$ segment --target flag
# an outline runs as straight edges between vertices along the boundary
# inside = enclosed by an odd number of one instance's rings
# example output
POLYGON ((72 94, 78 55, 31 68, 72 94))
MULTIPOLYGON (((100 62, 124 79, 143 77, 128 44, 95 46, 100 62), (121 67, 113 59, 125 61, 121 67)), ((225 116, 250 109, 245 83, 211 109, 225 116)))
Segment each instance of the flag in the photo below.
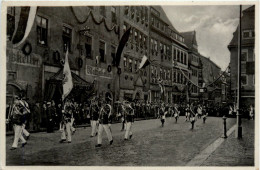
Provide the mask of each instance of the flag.
POLYGON ((129 38, 130 34, 131 26, 123 35, 120 40, 117 50, 115 60, 115 66, 118 67, 120 63, 121 55, 125 45, 126 45, 127 42, 129 38))
POLYGON ((62 101, 66 98, 71 91, 73 87, 72 77, 71 72, 69 65, 68 58, 68 48, 66 54, 65 58, 65 62, 63 70, 63 81, 62 79, 63 88, 62 101))
POLYGON ((137 70, 137 71, 141 69, 146 67, 147 66, 151 63, 147 57, 147 56, 144 55, 142 59, 138 69, 137 70))
POLYGON ((158 81, 158 82, 160 89, 161 94, 163 94, 165 90, 163 83, 162 85, 163 81, 161 80, 158 81))
POLYGON ((18 21, 18 25, 17 25, 12 38, 12 42, 16 47, 20 45, 25 41, 29 34, 33 25, 35 18, 37 10, 37 7, 21 7, 20 17, 19 17, 18 21))

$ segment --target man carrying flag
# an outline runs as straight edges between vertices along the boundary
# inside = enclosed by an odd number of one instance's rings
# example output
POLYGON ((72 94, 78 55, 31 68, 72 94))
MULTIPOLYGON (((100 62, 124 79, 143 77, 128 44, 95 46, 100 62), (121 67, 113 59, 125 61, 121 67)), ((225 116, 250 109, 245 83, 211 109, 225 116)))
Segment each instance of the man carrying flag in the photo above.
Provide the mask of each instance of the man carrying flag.
MULTIPOLYGON (((66 104, 63 108, 62 112, 63 114, 63 126, 62 130, 61 139, 60 143, 64 142, 67 139, 68 143, 71 143, 71 129, 72 123, 71 125, 72 112, 71 107, 66 104), (67 137, 66 136, 67 134, 67 137)), ((72 77, 71 72, 69 65, 68 56, 68 48, 66 53, 65 60, 65 61, 63 69, 63 82, 62 80, 63 88, 62 100, 64 103, 64 100, 68 95, 71 91, 73 87, 72 77)))

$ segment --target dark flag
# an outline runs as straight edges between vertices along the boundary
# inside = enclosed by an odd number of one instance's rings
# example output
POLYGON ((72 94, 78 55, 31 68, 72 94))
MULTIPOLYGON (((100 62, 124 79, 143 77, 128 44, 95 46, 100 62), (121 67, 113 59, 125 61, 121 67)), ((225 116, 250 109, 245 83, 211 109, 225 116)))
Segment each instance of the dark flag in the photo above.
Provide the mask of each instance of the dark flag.
POLYGON ((19 19, 18 24, 14 33, 13 38, 12 36, 12 41, 15 46, 18 46, 23 43, 29 34, 33 25, 35 17, 37 11, 37 7, 36 6, 34 7, 22 7, 21 10, 19 19))
POLYGON ((119 66, 122 52, 129 38, 130 34, 131 27, 122 35, 124 36, 122 36, 117 49, 115 60, 115 62, 114 62, 116 67, 117 67, 119 66))

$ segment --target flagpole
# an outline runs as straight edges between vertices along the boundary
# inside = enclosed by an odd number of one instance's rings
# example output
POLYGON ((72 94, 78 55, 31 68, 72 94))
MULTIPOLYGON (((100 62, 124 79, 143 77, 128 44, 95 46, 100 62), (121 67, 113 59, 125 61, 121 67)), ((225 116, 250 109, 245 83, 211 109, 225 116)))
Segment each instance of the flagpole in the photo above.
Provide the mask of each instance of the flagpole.
POLYGON ((238 38, 239 36, 238 49, 238 73, 237 96, 237 123, 236 138, 242 138, 242 129, 241 122, 242 124, 241 116, 241 112, 240 114, 241 108, 240 109, 241 105, 240 101, 241 95, 241 48, 242 44, 241 35, 241 25, 242 5, 240 5, 239 23, 239 33, 238 38))

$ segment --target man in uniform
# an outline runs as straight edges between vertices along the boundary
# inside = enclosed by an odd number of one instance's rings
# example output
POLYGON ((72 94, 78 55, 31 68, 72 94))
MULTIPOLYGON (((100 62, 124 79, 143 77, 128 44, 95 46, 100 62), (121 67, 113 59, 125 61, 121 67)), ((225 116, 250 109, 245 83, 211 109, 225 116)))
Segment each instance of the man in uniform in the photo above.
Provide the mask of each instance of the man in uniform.
POLYGON ((174 116, 177 124, 177 119, 178 121, 180 110, 179 112, 178 107, 176 103, 174 106, 174 116))
POLYGON ((91 111, 90 115, 91 129, 92 127, 91 136, 89 137, 93 137, 97 135, 98 129, 97 127, 99 114, 99 108, 96 102, 92 102, 94 103, 91 105, 90 113, 91 111))
POLYGON ((165 119, 167 112, 165 111, 164 102, 163 104, 162 102, 161 107, 159 111, 160 118, 162 125, 160 126, 164 127, 165 119))
MULTIPOLYGON (((23 138, 22 133, 22 126, 24 122, 24 117, 27 112, 23 109, 25 109, 23 105, 21 100, 16 99, 15 98, 14 103, 11 109, 12 109, 10 113, 10 118, 13 124, 14 134, 14 140, 11 149, 12 150, 16 149, 18 146, 18 144, 19 138, 22 142, 22 147, 24 147, 27 143, 25 139, 23 138)), ((9 120, 7 120, 7 123, 9 123, 9 120)))
POLYGON ((132 125, 134 121, 134 112, 133 105, 131 106, 130 104, 126 104, 126 102, 123 107, 125 116, 126 118, 126 130, 124 140, 126 140, 131 139, 133 134, 131 130, 132 125))
POLYGON ((60 143, 62 143, 66 141, 66 139, 68 143, 71 143, 72 140, 71 135, 72 130, 71 129, 71 125, 72 127, 71 123, 72 113, 73 109, 71 105, 67 103, 65 103, 65 106, 63 111, 62 109, 63 115, 63 119, 61 123, 61 131, 62 131, 60 143))
POLYGON ((102 135, 104 129, 106 133, 109 141, 111 146, 113 142, 113 140, 109 124, 110 123, 111 115, 111 107, 112 109, 111 105, 107 104, 104 103, 103 106, 100 111, 99 117, 99 121, 100 125, 99 123, 98 134, 98 138, 96 147, 101 147, 102 145, 102 135))

